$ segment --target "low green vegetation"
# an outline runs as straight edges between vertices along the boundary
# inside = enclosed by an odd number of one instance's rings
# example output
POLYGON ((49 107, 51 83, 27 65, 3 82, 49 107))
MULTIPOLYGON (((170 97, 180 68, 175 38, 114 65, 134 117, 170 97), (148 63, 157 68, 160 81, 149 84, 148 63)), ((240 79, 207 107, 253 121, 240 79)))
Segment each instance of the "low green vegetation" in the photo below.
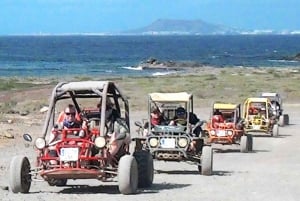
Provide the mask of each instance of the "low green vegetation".
MULTIPOLYGON (((281 94, 285 102, 297 102, 300 97, 300 77, 299 68, 292 69, 286 68, 231 68, 214 68, 200 69, 194 72, 183 74, 175 74, 167 76, 151 77, 143 77, 133 78, 129 77, 115 78, 105 78, 117 83, 120 87, 122 91, 128 98, 132 109, 146 109, 148 93, 157 92, 177 92, 184 91, 193 93, 194 97, 194 103, 195 107, 204 107, 209 106, 214 101, 220 101, 238 103, 242 103, 246 98, 256 96, 261 92, 277 92, 281 94)), ((49 97, 53 88, 59 80, 52 79, 46 80, 40 80, 32 78, 20 80, 22 79, 10 78, 12 79, 0 79, 0 91, 15 91, 34 90, 40 87, 48 86, 43 95, 34 101, 24 100, 21 105, 20 98, 12 97, 6 100, 0 100, 0 108, 1 112, 10 110, 10 108, 20 107, 32 111, 36 111, 43 105, 47 105, 49 97)), ((92 79, 86 76, 75 77, 70 80, 77 81, 90 80, 92 79)))

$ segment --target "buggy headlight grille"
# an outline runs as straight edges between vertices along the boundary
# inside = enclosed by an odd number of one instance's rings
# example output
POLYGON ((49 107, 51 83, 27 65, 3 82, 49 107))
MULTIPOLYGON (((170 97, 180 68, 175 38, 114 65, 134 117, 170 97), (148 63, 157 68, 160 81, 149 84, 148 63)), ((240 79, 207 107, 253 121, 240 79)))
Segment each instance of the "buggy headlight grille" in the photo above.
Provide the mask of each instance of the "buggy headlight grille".
POLYGON ((187 138, 179 138, 178 141, 178 145, 180 148, 184 148, 188 145, 188 141, 187 138))
POLYGON ((46 142, 44 138, 40 138, 40 137, 35 140, 35 145, 37 149, 41 149, 45 148, 46 144, 46 142))
POLYGON ((227 135, 232 135, 233 133, 233 131, 232 130, 228 130, 227 133, 227 135))
POLYGON ((104 137, 100 136, 101 137, 97 137, 95 140, 95 144, 98 148, 102 148, 105 147, 106 143, 106 139, 104 137))
POLYGON ((152 147, 157 147, 159 143, 158 139, 154 137, 152 138, 150 138, 149 141, 149 145, 152 147))

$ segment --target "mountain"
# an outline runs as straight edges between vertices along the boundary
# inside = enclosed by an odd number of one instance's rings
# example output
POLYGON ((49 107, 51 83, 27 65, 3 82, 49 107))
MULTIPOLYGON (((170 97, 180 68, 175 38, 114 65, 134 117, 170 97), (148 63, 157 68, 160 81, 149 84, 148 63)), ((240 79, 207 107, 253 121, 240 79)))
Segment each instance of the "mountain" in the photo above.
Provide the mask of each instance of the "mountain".
POLYGON ((123 32, 125 34, 132 34, 155 35, 218 35, 223 34, 221 35, 230 34, 239 34, 243 31, 241 30, 240 30, 228 27, 222 25, 218 25, 205 22, 201 20, 180 20, 162 19, 158 19, 151 24, 145 27, 133 30, 131 30, 123 32))

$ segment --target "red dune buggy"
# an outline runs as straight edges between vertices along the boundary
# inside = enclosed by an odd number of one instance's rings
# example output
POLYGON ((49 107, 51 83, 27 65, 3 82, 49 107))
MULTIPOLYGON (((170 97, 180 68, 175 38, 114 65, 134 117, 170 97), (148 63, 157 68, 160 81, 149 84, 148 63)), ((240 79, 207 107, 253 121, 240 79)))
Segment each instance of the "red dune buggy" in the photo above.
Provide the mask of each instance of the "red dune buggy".
MULTIPOLYGON (((137 151, 133 153, 129 153, 129 147, 131 140, 129 124, 129 105, 127 99, 113 82, 107 81, 84 81, 80 82, 59 83, 53 90, 43 129, 40 136, 33 142, 37 152, 35 164, 31 165, 27 156, 15 156, 12 160, 10 165, 9 176, 10 190, 15 193, 27 193, 29 192, 32 181, 46 181, 52 186, 65 186, 68 179, 96 179, 102 181, 110 181, 117 177, 119 190, 123 194, 131 194, 136 193, 138 187, 150 187, 153 181, 153 161, 151 156, 148 152, 142 151, 137 151), (79 128, 66 128, 58 126, 56 120, 59 113, 66 105, 71 103, 75 106, 78 118, 87 126, 79 128), (112 114, 112 109, 116 115, 113 122, 109 120, 108 116, 112 114), (49 140, 52 133, 60 137, 54 140, 49 140)), ((24 139, 28 141, 33 140, 30 134, 24 134, 24 139)))
POLYGON ((214 102, 212 109, 212 113, 210 119, 207 123, 204 129, 205 133, 208 138, 208 143, 228 145, 236 144, 240 145, 240 152, 247 152, 252 151, 253 144, 252 135, 246 135, 244 131, 243 121, 241 117, 241 108, 240 104, 224 103, 218 102, 214 102))

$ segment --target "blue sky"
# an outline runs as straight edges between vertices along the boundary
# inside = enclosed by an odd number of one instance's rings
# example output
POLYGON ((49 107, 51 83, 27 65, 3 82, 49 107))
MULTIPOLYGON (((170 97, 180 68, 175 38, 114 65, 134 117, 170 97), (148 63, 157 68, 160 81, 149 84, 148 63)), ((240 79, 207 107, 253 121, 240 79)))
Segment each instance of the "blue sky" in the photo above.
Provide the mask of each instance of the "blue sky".
POLYGON ((51 34, 74 33, 94 33, 123 31, 143 27, 148 25, 158 19, 174 19, 195 20, 200 19, 207 22, 237 28, 247 29, 274 30, 300 30, 300 0, 0 0, 0 35, 15 34, 28 34, 47 33, 51 34))

